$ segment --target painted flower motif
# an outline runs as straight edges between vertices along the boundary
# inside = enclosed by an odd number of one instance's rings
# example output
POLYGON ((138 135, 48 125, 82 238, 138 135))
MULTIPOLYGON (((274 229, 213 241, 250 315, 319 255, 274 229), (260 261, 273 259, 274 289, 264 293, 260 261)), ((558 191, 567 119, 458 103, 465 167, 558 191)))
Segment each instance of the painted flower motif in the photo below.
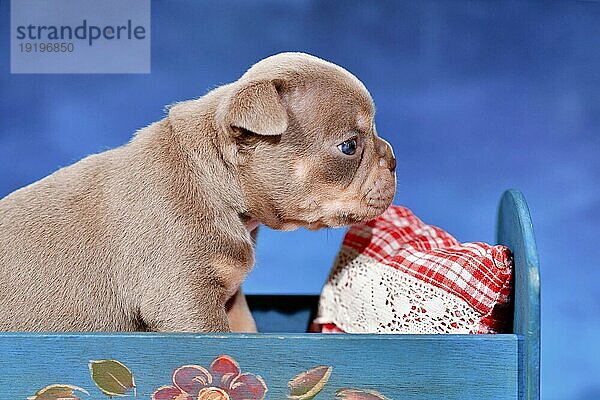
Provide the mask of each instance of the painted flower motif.
POLYGON ((248 373, 242 374, 236 361, 228 355, 220 355, 214 359, 208 369, 197 365, 186 365, 178 368, 172 373, 173 386, 167 386, 159 387, 152 395, 152 400, 263 400, 268 389, 264 381, 260 376, 248 373))

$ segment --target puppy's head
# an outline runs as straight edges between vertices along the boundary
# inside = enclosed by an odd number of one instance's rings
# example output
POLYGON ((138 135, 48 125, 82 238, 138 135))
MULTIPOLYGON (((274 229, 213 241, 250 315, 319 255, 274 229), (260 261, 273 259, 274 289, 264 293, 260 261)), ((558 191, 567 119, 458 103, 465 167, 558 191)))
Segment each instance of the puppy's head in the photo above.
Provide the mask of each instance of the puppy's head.
POLYGON ((371 219, 382 213, 392 202, 396 188, 395 171, 396 163, 390 145, 377 135, 374 122, 374 106, 369 92, 357 78, 340 67, 312 56, 300 53, 281 53, 258 62, 229 88, 216 113, 217 123, 234 144, 234 162, 238 168, 241 186, 247 201, 249 215, 273 229, 287 230, 302 227, 313 229, 342 226, 371 219))

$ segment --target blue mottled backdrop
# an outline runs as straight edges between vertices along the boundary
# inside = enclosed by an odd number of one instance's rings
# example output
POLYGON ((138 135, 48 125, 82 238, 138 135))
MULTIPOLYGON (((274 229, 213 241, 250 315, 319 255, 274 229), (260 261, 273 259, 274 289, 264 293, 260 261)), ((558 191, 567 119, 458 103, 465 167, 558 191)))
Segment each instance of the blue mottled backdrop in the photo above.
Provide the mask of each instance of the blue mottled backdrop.
MULTIPOLYGON (((409 206, 426 221, 443 227, 462 240, 493 241, 496 207, 501 192, 507 187, 521 188, 530 202, 542 264, 542 390, 544 400, 600 399, 600 270, 597 256, 600 216, 600 3, 589 1, 506 1, 321 2, 305 1, 153 2, 152 7, 152 73, 148 75, 10 75, 9 70, 9 4, 0 0, 0 197, 80 158, 125 143, 137 129, 163 117, 165 104, 198 96, 216 86, 236 79, 255 61, 279 51, 305 51, 340 64, 362 79, 376 100, 378 131, 393 144, 398 158, 398 192, 395 202, 409 206)), ((275 232, 264 229, 260 235, 257 264, 245 287, 249 293, 318 293, 343 236, 344 230, 275 232)))

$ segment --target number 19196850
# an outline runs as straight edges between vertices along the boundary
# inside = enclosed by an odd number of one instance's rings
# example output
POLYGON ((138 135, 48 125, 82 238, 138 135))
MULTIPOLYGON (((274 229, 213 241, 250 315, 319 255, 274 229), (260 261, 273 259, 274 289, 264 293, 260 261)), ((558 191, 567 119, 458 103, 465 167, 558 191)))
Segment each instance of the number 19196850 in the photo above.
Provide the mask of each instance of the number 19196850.
POLYGON ((19 44, 21 52, 31 53, 32 52, 62 53, 67 52, 74 52, 74 43, 32 43, 26 42, 28 43, 21 43, 19 44))

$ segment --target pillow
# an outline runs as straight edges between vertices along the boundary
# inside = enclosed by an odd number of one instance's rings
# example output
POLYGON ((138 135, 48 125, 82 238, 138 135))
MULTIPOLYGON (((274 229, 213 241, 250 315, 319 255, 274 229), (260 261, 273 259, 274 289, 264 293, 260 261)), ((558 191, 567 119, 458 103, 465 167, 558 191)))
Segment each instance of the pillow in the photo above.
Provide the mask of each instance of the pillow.
POLYGON ((392 206, 379 217, 366 223, 351 227, 345 237, 342 246, 329 277, 322 290, 317 317, 311 327, 311 332, 390 333, 431 334, 438 333, 496 333, 510 331, 512 318, 509 303, 511 290, 512 262, 509 248, 479 242, 462 244, 442 229, 425 224, 408 209, 400 206, 392 206))

